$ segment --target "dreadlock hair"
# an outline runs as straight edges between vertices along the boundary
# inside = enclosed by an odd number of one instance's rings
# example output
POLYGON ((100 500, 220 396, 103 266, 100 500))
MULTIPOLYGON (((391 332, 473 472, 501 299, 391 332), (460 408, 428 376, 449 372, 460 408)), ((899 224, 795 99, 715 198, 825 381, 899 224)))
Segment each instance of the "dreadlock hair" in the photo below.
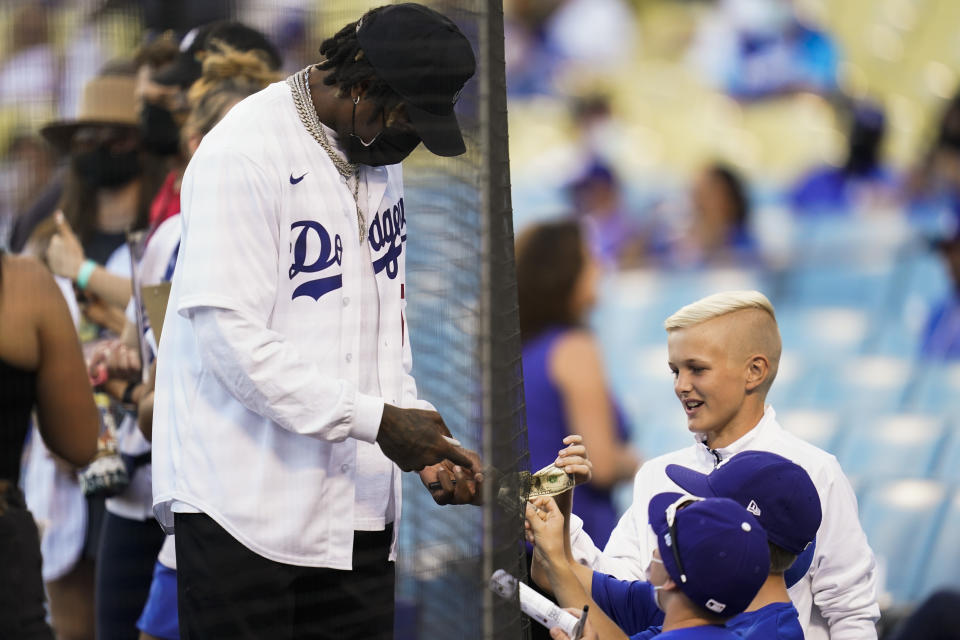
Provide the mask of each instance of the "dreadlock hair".
POLYGON ((370 123, 382 115, 389 116, 404 100, 385 82, 377 76, 376 72, 364 54, 357 37, 357 25, 385 8, 379 7, 370 10, 357 21, 347 24, 333 36, 323 41, 319 50, 324 59, 316 65, 320 70, 331 71, 323 79, 324 84, 338 87, 337 96, 342 97, 346 95, 356 86, 366 83, 366 99, 372 99, 376 108, 370 119, 370 123))

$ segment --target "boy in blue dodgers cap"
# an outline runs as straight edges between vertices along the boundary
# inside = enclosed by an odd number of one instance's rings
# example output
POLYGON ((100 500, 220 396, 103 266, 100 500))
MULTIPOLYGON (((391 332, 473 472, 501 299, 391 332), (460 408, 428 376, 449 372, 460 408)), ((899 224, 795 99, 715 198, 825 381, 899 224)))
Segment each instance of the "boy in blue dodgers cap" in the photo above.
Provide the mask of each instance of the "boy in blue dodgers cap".
POLYGON ((729 498, 739 503, 756 517, 767 533, 771 560, 769 576, 746 611, 728 622, 726 626, 742 637, 769 640, 804 640, 804 634, 787 590, 789 582, 785 575, 802 553, 806 558, 797 578, 805 574, 811 556, 803 553, 814 544, 821 520, 821 510, 819 496, 809 476, 801 467, 781 456, 767 452, 746 451, 734 456, 707 475, 679 465, 667 465, 666 474, 685 491, 696 496, 729 498))
MULTIPOLYGON (((534 562, 549 581, 549 585, 561 606, 572 607, 592 606, 584 637, 599 640, 626 640, 629 628, 632 640, 641 640, 658 636, 672 640, 714 639, 725 640, 738 637, 723 626, 725 621, 743 611, 750 603, 765 580, 770 558, 766 534, 755 518, 734 501, 724 498, 700 498, 673 493, 661 493, 649 502, 649 519, 658 542, 647 571, 647 582, 623 582, 605 574, 595 573, 572 560, 566 534, 563 513, 552 499, 540 497, 527 506, 527 518, 535 541, 534 562)), ((567 638, 560 629, 552 629, 551 636, 558 640, 567 638)))
POLYGON ((641 579, 655 546, 647 539, 647 505, 654 494, 679 489, 664 471, 669 464, 679 464, 707 474, 731 456, 751 449, 779 454, 801 466, 809 475, 819 494, 823 517, 809 570, 788 590, 807 640, 876 640, 879 609, 877 602, 877 565, 859 521, 856 497, 836 458, 782 429, 773 408, 765 401, 776 376, 781 354, 781 342, 774 310, 767 297, 756 291, 729 291, 708 296, 678 310, 665 321, 669 369, 673 374, 675 393, 686 415, 687 427, 692 436, 690 446, 647 460, 636 474, 632 503, 613 531, 605 548, 601 552, 583 531, 579 519, 572 515, 570 525, 574 558, 596 570, 625 579, 641 579))

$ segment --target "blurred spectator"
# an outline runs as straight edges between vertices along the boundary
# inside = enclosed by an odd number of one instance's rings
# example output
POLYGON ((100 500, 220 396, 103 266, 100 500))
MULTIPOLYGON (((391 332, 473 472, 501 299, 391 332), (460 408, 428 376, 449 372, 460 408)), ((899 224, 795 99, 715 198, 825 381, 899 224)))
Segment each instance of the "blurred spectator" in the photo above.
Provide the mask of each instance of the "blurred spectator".
POLYGON ((115 309, 123 309, 130 297, 129 256, 125 242, 127 230, 145 228, 149 205, 158 184, 157 176, 144 174, 141 160, 139 122, 135 101, 135 81, 132 75, 113 74, 94 77, 85 88, 82 109, 77 119, 51 123, 42 129, 44 136, 57 148, 69 153, 70 164, 59 206, 61 212, 34 231, 40 242, 50 239, 45 258, 52 271, 75 282, 90 302, 84 312, 93 323, 117 330, 115 309))
POLYGON ((960 626, 960 592, 955 589, 941 589, 928 597, 907 617, 898 624, 890 635, 886 636, 887 640, 955 640, 957 636, 957 631, 960 626))
POLYGON ((68 466, 85 466, 95 454, 99 418, 70 314, 59 289, 50 274, 34 259, 7 256, 0 251, 0 325, 5 329, 0 334, 0 462, 0 529, 3 533, 0 557, 0 638, 54 638, 46 622, 38 529, 32 515, 27 511, 23 495, 17 487, 20 477, 20 458, 29 427, 31 411, 36 408, 40 433, 49 449, 68 466))
POLYGON ((692 62, 701 69, 711 83, 735 97, 747 100, 768 98, 800 91, 830 94, 836 90, 838 57, 837 46, 829 35, 801 21, 795 13, 792 0, 720 0, 715 11, 705 17, 700 25, 691 54, 692 62))
POLYGON ((590 66, 594 70, 611 67, 629 58, 636 41, 635 18, 628 3, 621 0, 515 0, 506 7, 504 24, 507 90, 511 96, 542 94, 551 95, 556 93, 558 78, 566 71, 579 65, 590 66))
POLYGON ((49 118, 57 103, 59 79, 59 60, 50 45, 50 33, 47 7, 40 2, 25 4, 16 10, 10 28, 10 49, 0 69, 0 107, 28 108, 40 112, 32 115, 49 118))
POLYGON ((923 335, 921 351, 923 355, 931 358, 955 360, 960 359, 960 230, 952 236, 936 243, 936 247, 941 253, 946 264, 952 286, 947 298, 934 306, 929 318, 923 335))
POLYGON ((30 133, 21 133, 14 137, 7 151, 0 174, 0 246, 9 246, 9 239, 16 216, 27 208, 43 191, 53 176, 55 169, 55 159, 48 145, 37 135, 30 133))
POLYGON ((570 433, 582 435, 593 463, 594 476, 591 483, 578 488, 573 511, 583 519, 585 529, 602 549, 618 518, 610 493, 617 483, 631 479, 638 467, 639 458, 628 444, 627 425, 609 390, 598 344, 586 326, 586 319, 596 302, 600 270, 575 221, 565 221, 532 227, 522 234, 517 243, 517 268, 524 381, 531 470, 536 470, 552 463, 556 459, 561 440, 570 433))
POLYGON ((186 164, 185 152, 181 138, 181 128, 189 113, 187 91, 201 76, 201 61, 213 54, 222 53, 225 47, 235 52, 253 51, 268 69, 277 70, 281 65, 280 54, 271 42, 260 32, 241 23, 230 21, 218 21, 197 27, 184 37, 179 47, 164 37, 142 47, 138 55, 138 94, 141 111, 141 130, 144 148, 157 156, 169 158, 169 172, 155 197, 150 209, 149 226, 152 232, 165 220, 180 212, 180 185, 186 164))
POLYGON ((545 30, 548 17, 562 0, 514 0, 505 7, 504 21, 506 78, 507 89, 509 96, 522 96, 538 94, 552 94, 554 76, 560 63, 560 57, 557 52, 550 50, 546 38, 545 30))
POLYGON ((655 234, 651 242, 650 251, 653 260, 662 266, 685 268, 709 266, 755 266, 760 259, 758 247, 750 231, 751 208, 747 189, 736 171, 723 163, 713 163, 701 170, 694 180, 689 197, 689 212, 684 223, 673 230, 655 234))
POLYGON ((892 170, 883 164, 880 155, 886 127, 885 115, 879 106, 868 103, 861 103, 853 106, 850 119, 847 156, 842 167, 823 166, 812 170, 798 181, 791 191, 790 203, 796 214, 803 215, 822 213, 843 214, 880 208, 888 208, 896 202, 898 186, 897 178, 892 170))
POLYGON ((911 202, 911 214, 916 218, 932 217, 939 218, 942 213, 946 213, 944 222, 947 229, 953 229, 960 219, 960 91, 947 104, 941 117, 934 140, 918 165, 913 170, 909 179, 908 192, 911 202))
POLYGON ((143 157, 152 171, 167 173, 150 206, 148 227, 152 233, 162 221, 180 211, 180 183, 185 164, 180 142, 180 128, 187 111, 185 92, 186 88, 175 84, 171 86, 157 82, 156 78, 174 66, 180 54, 179 46, 169 32, 141 46, 135 57, 137 68, 137 85, 136 90, 143 149, 148 152, 143 157))
POLYGON ((568 187, 573 209, 584 230, 590 251, 606 268, 633 267, 642 260, 644 243, 639 224, 632 219, 627 209, 621 184, 611 168, 602 160, 594 159, 568 187))

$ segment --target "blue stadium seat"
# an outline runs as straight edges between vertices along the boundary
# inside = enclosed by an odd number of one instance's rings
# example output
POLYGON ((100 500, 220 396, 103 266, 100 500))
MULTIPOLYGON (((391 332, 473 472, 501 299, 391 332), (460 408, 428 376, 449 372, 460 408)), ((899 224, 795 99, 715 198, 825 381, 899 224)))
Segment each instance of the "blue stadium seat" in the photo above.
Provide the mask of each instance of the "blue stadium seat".
POLYGON ((898 604, 914 602, 918 599, 923 564, 943 517, 948 491, 946 484, 930 480, 906 479, 873 484, 866 492, 860 507, 860 519, 870 544, 882 568, 885 582, 881 587, 898 604))
POLYGON ((949 501, 945 514, 927 554, 925 565, 917 589, 918 601, 940 588, 949 587, 960 590, 960 491, 956 491, 949 501))
POLYGON ((779 412, 777 416, 779 422, 786 430, 815 446, 829 452, 834 452, 839 436, 840 416, 836 411, 798 410, 779 412))
MULTIPOLYGON (((946 443, 940 452, 937 464, 937 471, 936 476, 944 481, 951 482, 960 487, 960 425, 953 423, 950 427, 946 443)), ((960 537, 957 542, 960 543, 960 537)), ((960 571, 960 565, 957 570, 960 571)))
POLYGON ((942 414, 951 414, 960 410, 960 362, 919 361, 916 368, 916 375, 911 382, 910 391, 906 400, 919 410, 942 414))
POLYGON ((935 416, 920 414, 899 414, 873 417, 867 416, 861 417, 853 424, 846 428, 842 444, 838 450, 838 458, 847 475, 873 478, 912 477, 929 477, 934 470, 938 452, 946 437, 946 429, 942 419, 935 416))
MULTIPOLYGON (((818 368, 808 381, 815 388, 812 403, 815 407, 848 411, 856 415, 866 411, 872 414, 892 413, 902 409, 904 394, 913 368, 909 359, 881 356, 868 356, 846 357, 836 353, 829 361, 819 363, 818 368)), ((826 354, 831 354, 830 349, 820 348, 826 354)))
POLYGON ((788 306, 778 310, 777 317, 783 343, 785 349, 796 350, 804 353, 814 360, 818 357, 835 361, 836 356, 850 356, 859 353, 869 326, 869 316, 863 309, 846 306, 810 306, 792 307, 788 306))
POLYGON ((870 310, 880 309, 883 303, 892 272, 892 265, 882 263, 867 265, 853 265, 819 264, 799 266, 791 270, 787 283, 789 293, 794 303, 806 306, 815 305, 847 305, 870 310))

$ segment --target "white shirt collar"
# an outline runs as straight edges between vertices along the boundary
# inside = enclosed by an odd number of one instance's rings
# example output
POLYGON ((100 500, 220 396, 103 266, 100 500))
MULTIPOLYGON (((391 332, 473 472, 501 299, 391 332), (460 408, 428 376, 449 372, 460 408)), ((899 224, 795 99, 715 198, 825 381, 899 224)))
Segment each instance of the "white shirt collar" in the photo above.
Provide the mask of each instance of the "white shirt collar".
POLYGON ((706 438, 705 434, 695 434, 696 442, 697 456, 709 461, 715 467, 721 462, 740 452, 754 448, 758 439, 771 432, 781 428, 776 420, 776 413, 771 405, 767 405, 760 421, 745 434, 728 446, 716 449, 710 449, 705 443, 706 438))

